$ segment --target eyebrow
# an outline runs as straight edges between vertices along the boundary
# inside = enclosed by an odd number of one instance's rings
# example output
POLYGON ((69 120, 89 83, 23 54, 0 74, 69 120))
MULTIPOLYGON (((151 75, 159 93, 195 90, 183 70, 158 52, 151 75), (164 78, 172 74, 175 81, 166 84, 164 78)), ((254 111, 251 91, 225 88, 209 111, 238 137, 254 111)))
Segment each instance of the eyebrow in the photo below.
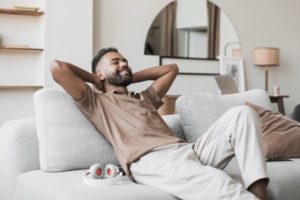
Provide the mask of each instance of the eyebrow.
POLYGON ((114 58, 112 58, 111 61, 123 61, 128 63, 128 60, 125 58, 121 58, 123 59, 116 57, 114 58))

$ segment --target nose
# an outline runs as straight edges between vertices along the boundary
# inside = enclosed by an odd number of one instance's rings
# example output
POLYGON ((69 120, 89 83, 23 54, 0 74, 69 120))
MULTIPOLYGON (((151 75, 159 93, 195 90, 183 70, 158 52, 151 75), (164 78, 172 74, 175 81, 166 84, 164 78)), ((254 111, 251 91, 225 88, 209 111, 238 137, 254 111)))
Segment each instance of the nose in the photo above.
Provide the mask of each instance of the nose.
POLYGON ((121 61, 120 62, 121 69, 127 69, 128 67, 128 66, 127 62, 121 61))

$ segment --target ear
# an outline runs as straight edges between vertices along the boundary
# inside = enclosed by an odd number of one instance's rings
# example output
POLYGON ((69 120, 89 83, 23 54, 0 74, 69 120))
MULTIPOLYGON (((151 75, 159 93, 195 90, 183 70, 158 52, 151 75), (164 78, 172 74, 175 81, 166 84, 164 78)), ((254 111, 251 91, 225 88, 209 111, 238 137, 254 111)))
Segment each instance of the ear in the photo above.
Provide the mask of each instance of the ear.
POLYGON ((100 79, 100 80, 104 81, 102 80, 105 80, 105 74, 101 71, 97 71, 96 74, 100 79))

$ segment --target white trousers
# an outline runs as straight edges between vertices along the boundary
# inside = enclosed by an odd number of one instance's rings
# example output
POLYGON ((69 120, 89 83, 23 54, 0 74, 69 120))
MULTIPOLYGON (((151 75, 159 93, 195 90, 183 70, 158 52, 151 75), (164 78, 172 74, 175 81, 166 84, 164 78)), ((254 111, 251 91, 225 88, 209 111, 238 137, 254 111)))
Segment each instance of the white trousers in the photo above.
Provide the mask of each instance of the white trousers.
POLYGON ((209 130, 200 137, 195 144, 173 144, 157 148, 142 157, 137 161, 131 164, 130 169, 134 178, 137 182, 159 188, 173 195, 178 198, 188 200, 214 200, 225 199, 232 200, 257 199, 254 195, 246 190, 253 182, 263 178, 267 178, 265 161, 262 147, 260 121, 257 115, 253 110, 246 106, 238 106, 229 110, 212 125, 209 130), (229 163, 233 156, 236 156, 245 186, 234 180, 231 177, 221 170, 229 163))

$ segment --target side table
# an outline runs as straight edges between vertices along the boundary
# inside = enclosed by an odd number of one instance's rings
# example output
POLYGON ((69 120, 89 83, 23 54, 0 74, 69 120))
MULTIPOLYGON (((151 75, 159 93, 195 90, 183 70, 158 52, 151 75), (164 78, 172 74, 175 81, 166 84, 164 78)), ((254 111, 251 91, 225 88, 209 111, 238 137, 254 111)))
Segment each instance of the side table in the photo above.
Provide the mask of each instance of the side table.
POLYGON ((270 95, 269 97, 272 103, 277 103, 278 107, 278 111, 284 115, 285 115, 285 111, 283 99, 286 98, 290 97, 288 96, 290 95, 281 95, 273 96, 275 95, 270 95))

